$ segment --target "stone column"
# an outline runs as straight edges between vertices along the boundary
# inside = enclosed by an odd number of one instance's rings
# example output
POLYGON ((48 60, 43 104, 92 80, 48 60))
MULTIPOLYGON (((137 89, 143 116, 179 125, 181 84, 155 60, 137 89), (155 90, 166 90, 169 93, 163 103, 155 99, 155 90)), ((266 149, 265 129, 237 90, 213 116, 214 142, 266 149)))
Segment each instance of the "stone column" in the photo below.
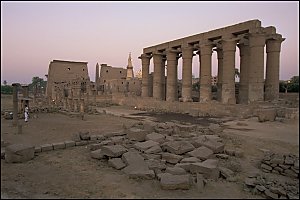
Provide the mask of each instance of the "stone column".
POLYGON ((218 48, 214 50, 217 52, 218 65, 217 82, 217 100, 220 101, 221 101, 222 97, 222 87, 223 71, 223 50, 221 48, 218 48))
POLYGON ((223 69, 222 76, 223 74, 222 84, 222 91, 221 98, 222 98, 221 102, 227 104, 234 104, 236 103, 235 92, 235 61, 236 41, 233 39, 229 39, 225 40, 222 40, 223 58, 223 69))
POLYGON ((28 85, 23 85, 22 88, 23 98, 28 98, 29 97, 28 92, 29 94, 28 89, 28 85))
POLYGON ((160 100, 162 100, 162 85, 163 83, 162 76, 163 78, 162 73, 162 54, 153 54, 154 67, 153 82, 153 98, 160 100))
POLYGON ((211 63, 212 49, 212 45, 210 44, 206 44, 204 45, 200 45, 200 57, 201 61, 200 70, 200 92, 199 101, 202 102, 207 102, 211 100, 212 99, 211 86, 211 63))
POLYGON ((247 104, 248 102, 248 77, 249 59, 249 46, 248 42, 245 42, 241 43, 241 41, 238 45, 238 46, 240 50, 240 73, 239 92, 239 103, 242 104, 247 104))
POLYGON ((266 63, 266 71, 265 90, 265 101, 274 101, 278 100, 279 96, 279 78, 280 58, 281 44, 285 39, 280 38, 282 39, 272 40, 267 40, 266 45, 267 58, 266 63))
POLYGON ((97 62, 96 67, 95 80, 95 84, 96 90, 97 90, 99 82, 99 65, 97 62))
POLYGON ((192 67, 193 49, 191 48, 183 48, 182 51, 182 60, 183 64, 182 69, 182 96, 181 100, 184 102, 192 102, 192 67))
POLYGON ((145 97, 149 97, 149 69, 150 61, 151 57, 146 55, 147 54, 143 54, 138 58, 142 60, 142 95, 140 96, 145 97))
POLYGON ((170 51, 167 52, 167 86, 166 101, 176 101, 178 100, 177 81, 178 79, 177 68, 178 63, 177 58, 177 54, 179 54, 175 51, 170 50, 170 51))
POLYGON ((265 36, 262 34, 249 34, 249 60, 248 77, 249 85, 248 83, 249 88, 248 89, 248 102, 261 101, 265 100, 264 99, 264 56, 265 36))
POLYGON ((14 83, 12 84, 13 88, 13 124, 12 122, 13 126, 17 126, 18 122, 18 83, 14 83))

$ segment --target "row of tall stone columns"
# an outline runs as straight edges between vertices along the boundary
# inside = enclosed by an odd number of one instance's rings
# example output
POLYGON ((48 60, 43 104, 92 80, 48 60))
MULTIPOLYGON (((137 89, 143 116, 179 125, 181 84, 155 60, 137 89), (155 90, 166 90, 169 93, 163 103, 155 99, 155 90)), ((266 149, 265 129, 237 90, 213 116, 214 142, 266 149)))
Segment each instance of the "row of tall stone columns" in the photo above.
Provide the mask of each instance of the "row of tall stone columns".
MULTIPOLYGON (((272 38, 266 38, 266 34, 248 34, 247 38, 237 38, 230 34, 221 39, 217 44, 209 41, 205 41, 200 44, 198 54, 199 54, 200 70, 199 74, 200 80, 200 91, 199 102, 209 102, 212 98, 211 85, 212 51, 215 45, 218 61, 218 80, 217 84, 218 90, 217 95, 217 99, 224 104, 235 104, 237 100, 235 94, 235 58, 236 46, 238 46, 240 53, 240 75, 239 94, 238 98, 240 103, 246 104, 251 102, 277 100, 279 92, 279 69, 281 44, 284 40, 278 33, 272 38), (264 81, 264 49, 265 45, 267 54, 266 67, 266 78, 264 81)), ((152 53, 154 65, 153 90, 153 97, 156 99, 170 101, 178 101, 177 86, 178 77, 177 70, 179 50, 170 49, 166 51, 166 59, 162 53, 152 53), (166 97, 164 97, 165 65, 167 59, 167 86, 166 97)), ((190 47, 181 48, 182 60, 182 98, 179 100, 186 102, 192 101, 192 59, 194 55, 194 49, 190 47)), ((151 56, 143 53, 139 58, 142 60, 142 97, 149 97, 149 68, 151 56)))

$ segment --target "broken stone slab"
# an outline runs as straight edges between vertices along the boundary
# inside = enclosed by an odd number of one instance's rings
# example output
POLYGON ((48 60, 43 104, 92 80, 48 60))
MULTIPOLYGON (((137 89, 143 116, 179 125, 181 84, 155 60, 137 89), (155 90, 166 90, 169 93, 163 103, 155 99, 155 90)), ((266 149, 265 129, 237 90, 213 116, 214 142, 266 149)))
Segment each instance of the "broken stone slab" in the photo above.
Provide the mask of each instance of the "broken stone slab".
POLYGON ((145 153, 149 154, 158 153, 162 152, 162 150, 160 146, 158 145, 154 145, 156 146, 153 146, 146 150, 145 153))
POLYGON ((187 158, 183 158, 180 162, 181 163, 188 163, 201 162, 201 160, 196 157, 191 157, 187 158))
POLYGON ((208 140, 210 139, 202 140, 204 139, 199 139, 194 142, 198 144, 197 146, 204 146, 210 149, 215 153, 222 153, 224 150, 224 146, 226 146, 222 143, 218 142, 214 140, 208 140))
POLYGON ((87 143, 89 142, 85 140, 83 141, 75 142, 75 146, 81 146, 89 144, 87 143))
POLYGON ((93 151, 90 152, 91 157, 95 159, 102 159, 106 156, 102 153, 102 150, 100 149, 93 151))
POLYGON ((281 155, 276 154, 276 155, 273 156, 273 158, 271 158, 270 162, 273 164, 284 164, 284 160, 285 161, 283 156, 281 155))
POLYGON ((123 137, 125 136, 114 136, 109 139, 111 140, 113 144, 122 144, 123 143, 125 138, 123 137))
POLYGON ((135 148, 141 151, 145 151, 150 148, 154 146, 159 145, 159 143, 151 140, 148 140, 144 142, 138 142, 135 144, 134 145, 135 148))
POLYGON ((192 132, 192 131, 196 130, 197 126, 198 125, 189 125, 179 124, 175 124, 177 128, 179 128, 180 131, 192 132))
POLYGON ((165 170, 167 167, 165 163, 160 160, 152 159, 150 160, 146 160, 147 166, 148 164, 149 169, 156 171, 157 170, 165 170))
POLYGON ((146 159, 148 160, 153 159, 161 159, 162 156, 159 154, 153 154, 147 153, 143 153, 142 156, 146 159))
POLYGON ((127 137, 127 138, 131 139, 130 140, 142 142, 143 141, 145 141, 146 135, 149 132, 147 131, 142 129, 136 128, 132 127, 134 128, 131 128, 127 130, 126 129, 127 137))
POLYGON ((28 161, 34 158, 34 155, 35 147, 30 145, 20 144, 14 144, 7 146, 5 149, 5 162, 10 163, 20 163, 28 161))
POLYGON ((136 152, 132 152, 131 151, 124 153, 122 156, 122 160, 128 165, 142 165, 147 163, 144 163, 144 157, 139 154, 141 153, 136 152))
POLYGON ((53 144, 52 143, 53 147, 54 150, 59 149, 65 149, 65 143, 63 142, 58 142, 60 143, 54 143, 53 144))
POLYGON ((169 163, 174 164, 178 163, 179 161, 183 159, 183 156, 178 155, 166 152, 165 152, 163 153, 162 154, 162 159, 169 163))
POLYGON ((167 167, 165 172, 171 174, 176 175, 180 175, 187 174, 187 173, 183 168, 179 167, 167 167))
POLYGON ((282 173, 288 176, 297 178, 298 176, 299 175, 292 170, 288 169, 284 170, 284 173, 282 173))
POLYGON ((260 122, 271 121, 275 121, 277 112, 275 108, 270 108, 268 109, 259 109, 257 110, 258 120, 260 122))
POLYGON ((110 137, 117 136, 123 136, 127 134, 125 131, 121 130, 120 131, 108 132, 104 133, 103 135, 108 138, 110 137))
POLYGON ((112 141, 110 140, 103 140, 105 141, 101 141, 100 144, 101 146, 110 145, 114 145, 112 141))
POLYGON ((53 145, 51 144, 44 144, 42 145, 41 146, 42 152, 49 151, 53 150, 53 145))
POLYGON ((165 174, 161 176, 160 183, 162 189, 168 190, 185 189, 189 189, 190 187, 190 175, 174 175, 167 173, 165 173, 165 174))
POLYGON ((166 137, 164 135, 154 132, 151 133, 146 135, 145 139, 147 140, 151 140, 159 143, 163 143, 164 142, 166 137))
POLYGON ((75 146, 75 141, 69 140, 64 142, 65 144, 65 146, 66 148, 75 146))
POLYGON ((97 136, 97 140, 102 140, 100 141, 105 140, 105 136, 103 135, 95 135, 97 136))
POLYGON ((34 150, 35 153, 39 153, 42 152, 42 148, 40 146, 36 146, 34 150))
POLYGON ((208 179, 210 179, 217 180, 219 176, 219 172, 220 174, 218 167, 218 160, 212 159, 208 159, 200 163, 191 163, 191 165, 190 172, 194 174, 199 173, 203 174, 204 177, 208 179))
POLYGON ((80 130, 78 133, 81 140, 90 140, 90 135, 88 130, 80 130))
POLYGON ((246 182, 244 183, 248 186, 255 187, 256 185, 256 178, 251 178, 247 177, 244 182, 246 182))
POLYGON ((123 156, 121 155, 128 151, 124 146, 120 145, 105 145, 107 146, 102 146, 101 149, 104 155, 110 157, 118 157, 123 156))
POLYGON ((162 144, 162 149, 165 151, 167 151, 174 154, 180 155, 193 150, 196 148, 190 143, 185 141, 170 141, 162 144))
POLYGON ((222 138, 221 138, 217 135, 200 135, 202 136, 198 136, 198 138, 204 137, 208 140, 213 140, 217 142, 222 142, 222 138))
POLYGON ((221 175, 227 179, 234 176, 234 172, 231 170, 227 168, 223 167, 219 167, 220 173, 221 175))
POLYGON ((98 138, 98 136, 96 135, 90 135, 90 140, 92 141, 96 141, 98 138))
POLYGON ((93 144, 89 145, 89 149, 92 151, 94 151, 100 149, 102 145, 98 143, 97 144, 93 144))
POLYGON ((192 151, 187 153, 187 155, 198 158, 202 160, 205 160, 211 157, 212 157, 213 153, 214 152, 210 149, 204 146, 200 147, 192 151))
POLYGON ((296 159, 294 163, 294 168, 297 170, 299 170, 299 159, 296 159))
POLYGON ((126 174, 130 175, 129 176, 129 178, 130 178, 137 179, 135 178, 144 179, 153 179, 155 178, 155 174, 153 170, 132 170, 126 174))
POLYGON ((121 158, 112 158, 108 160, 108 164, 116 169, 118 169, 118 170, 123 168, 127 166, 126 165, 122 160, 121 158))
POLYGON ((176 166, 174 167, 179 167, 184 169, 186 172, 190 172, 191 166, 192 163, 178 163, 174 165, 176 166))

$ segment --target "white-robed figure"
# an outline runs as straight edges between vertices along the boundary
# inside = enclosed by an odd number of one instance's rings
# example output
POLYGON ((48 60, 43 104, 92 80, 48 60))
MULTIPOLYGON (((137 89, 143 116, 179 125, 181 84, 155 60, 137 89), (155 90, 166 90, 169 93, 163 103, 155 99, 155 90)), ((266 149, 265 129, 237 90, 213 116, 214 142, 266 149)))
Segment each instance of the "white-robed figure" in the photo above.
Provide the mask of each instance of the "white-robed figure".
POLYGON ((25 116, 25 122, 28 122, 29 114, 29 110, 27 105, 25 105, 25 114, 24 112, 25 116))

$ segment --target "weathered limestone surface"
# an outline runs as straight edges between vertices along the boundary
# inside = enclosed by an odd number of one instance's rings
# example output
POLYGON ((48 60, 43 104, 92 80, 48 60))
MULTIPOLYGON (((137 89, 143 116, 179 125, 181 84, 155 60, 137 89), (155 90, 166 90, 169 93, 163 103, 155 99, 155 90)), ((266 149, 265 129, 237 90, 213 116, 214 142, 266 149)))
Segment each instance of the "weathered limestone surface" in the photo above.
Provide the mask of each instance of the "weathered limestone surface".
POLYGON ((75 146, 75 141, 69 140, 64 142, 66 147, 66 148, 75 146))
POLYGON ((276 109, 271 108, 269 109, 261 109, 257 111, 258 118, 259 122, 272 121, 274 121, 276 119, 276 115, 277 113, 276 109))
POLYGON ((53 148, 54 150, 59 149, 65 149, 66 147, 64 142, 59 142, 61 143, 53 143, 52 146, 53 144, 53 148))
POLYGON ((131 128, 126 131, 127 133, 127 137, 131 140, 143 142, 141 141, 145 141, 145 136, 146 138, 147 131, 145 131, 145 130, 133 127, 134 128, 131 128))
POLYGON ((7 146, 5 150, 5 161, 8 163, 20 163, 28 161, 32 159, 33 159, 35 150, 34 146, 27 145, 21 144, 13 144, 8 146, 7 146))
POLYGON ((166 152, 167 153, 162 153, 162 159, 165 160, 166 160, 166 162, 174 164, 178 163, 182 158, 183 160, 183 156, 178 155, 166 152))
POLYGON ((113 158, 108 160, 108 164, 116 169, 119 169, 117 170, 124 168, 126 165, 122 160, 121 158, 113 158))
POLYGON ((156 142, 161 143, 165 141, 165 136, 161 134, 153 132, 154 133, 147 134, 146 136, 146 140, 151 140, 156 142))
POLYGON ((199 173, 203 174, 205 178, 209 178, 215 180, 217 180, 219 176, 219 172, 220 174, 218 167, 218 160, 212 159, 208 159, 203 162, 199 163, 192 163, 191 166, 191 170, 190 168, 191 173, 199 173))
POLYGON ((166 174, 161 175, 160 184, 162 189, 170 190, 183 189, 189 189, 190 187, 190 175, 173 175, 168 173, 164 173, 166 174))
POLYGON ((124 146, 120 145, 112 145, 110 146, 102 146, 101 149, 104 155, 105 155, 109 157, 118 157, 122 155, 123 153, 127 152, 127 150, 124 146))
POLYGON ((195 148, 191 143, 184 141, 170 141, 163 144, 162 145, 162 149, 171 153, 178 154, 183 154, 190 151, 194 150, 195 148))
POLYGON ((134 144, 134 147, 139 150, 141 151, 145 151, 150 148, 154 146, 159 145, 159 143, 151 140, 148 140, 144 142, 138 142, 134 144))
POLYGON ((42 146, 41 144, 42 152, 49 151, 53 150, 53 145, 51 144, 43 144, 42 146))
POLYGON ((204 146, 200 147, 192 151, 187 153, 189 155, 193 157, 195 157, 202 160, 205 160, 209 158, 213 155, 213 151, 208 148, 204 146))

